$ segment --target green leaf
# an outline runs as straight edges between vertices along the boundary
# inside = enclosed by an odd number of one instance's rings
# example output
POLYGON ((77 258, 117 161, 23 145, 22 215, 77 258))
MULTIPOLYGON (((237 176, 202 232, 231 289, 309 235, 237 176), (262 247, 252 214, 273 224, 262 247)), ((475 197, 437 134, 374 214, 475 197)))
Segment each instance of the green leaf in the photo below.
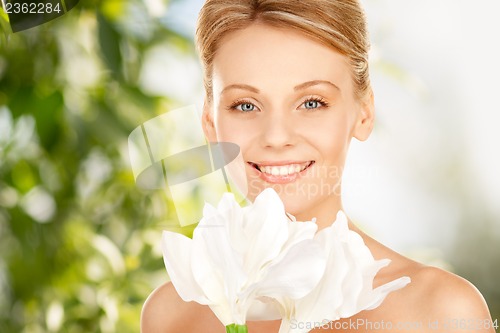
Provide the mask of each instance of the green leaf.
POLYGON ((8 14, 2 9, 1 11, 0 9, 0 29, 3 33, 0 37, 0 45, 7 40, 8 40, 8 36, 12 33, 12 29, 10 25, 8 14), (6 39, 4 40, 1 39, 6 39))
POLYGON ((107 66, 111 71, 116 79, 122 80, 122 60, 120 48, 121 35, 119 33, 109 21, 101 14, 97 15, 98 27, 98 34, 100 47, 103 59, 107 66))

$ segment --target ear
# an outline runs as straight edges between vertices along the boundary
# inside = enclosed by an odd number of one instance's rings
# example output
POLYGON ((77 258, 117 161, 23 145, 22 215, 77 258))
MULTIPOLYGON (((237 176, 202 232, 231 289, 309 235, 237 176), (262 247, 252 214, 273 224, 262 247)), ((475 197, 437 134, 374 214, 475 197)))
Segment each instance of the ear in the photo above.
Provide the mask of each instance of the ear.
POLYGON ((361 141, 367 140, 371 133, 373 129, 375 117, 374 97, 373 92, 370 87, 369 93, 368 91, 367 94, 360 103, 360 111, 358 114, 354 130, 353 136, 357 139, 361 141))
POLYGON ((202 125, 204 133, 206 137, 209 142, 217 142, 217 138, 216 133, 213 116, 213 113, 211 109, 211 103, 210 103, 205 100, 203 107, 202 120, 202 125))

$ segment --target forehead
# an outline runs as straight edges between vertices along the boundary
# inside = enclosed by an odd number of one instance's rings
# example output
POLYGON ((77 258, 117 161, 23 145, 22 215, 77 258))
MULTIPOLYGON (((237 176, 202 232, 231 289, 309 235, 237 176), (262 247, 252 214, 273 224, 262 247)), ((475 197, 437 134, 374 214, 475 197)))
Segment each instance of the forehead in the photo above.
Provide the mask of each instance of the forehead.
POLYGON ((334 81, 345 92, 352 92, 353 88, 350 69, 347 58, 334 49, 292 29, 278 28, 259 23, 255 23, 246 28, 230 33, 222 39, 214 59, 213 74, 214 86, 238 83, 243 83, 258 86, 267 85, 271 87, 288 83, 293 86, 311 80, 327 80, 334 81), (263 78, 267 82, 262 82, 263 78))

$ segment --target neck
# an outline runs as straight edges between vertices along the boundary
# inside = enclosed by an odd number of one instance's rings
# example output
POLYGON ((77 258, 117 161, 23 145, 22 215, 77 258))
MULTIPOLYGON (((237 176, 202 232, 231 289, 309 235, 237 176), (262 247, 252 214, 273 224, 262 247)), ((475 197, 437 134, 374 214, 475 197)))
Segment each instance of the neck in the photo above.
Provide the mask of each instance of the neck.
POLYGON ((340 196, 329 196, 322 201, 307 210, 307 212, 301 213, 293 216, 299 221, 309 221, 316 217, 316 223, 318 226, 318 231, 325 228, 331 226, 335 222, 337 213, 339 210, 343 210, 342 201, 340 196))

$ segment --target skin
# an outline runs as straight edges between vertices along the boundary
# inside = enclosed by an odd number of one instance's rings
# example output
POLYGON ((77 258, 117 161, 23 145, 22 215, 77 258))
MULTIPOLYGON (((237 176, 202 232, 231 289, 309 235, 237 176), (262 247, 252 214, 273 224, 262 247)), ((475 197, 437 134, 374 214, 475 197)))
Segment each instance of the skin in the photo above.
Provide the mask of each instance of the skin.
MULTIPOLYGON (((213 70, 213 98, 211 103, 206 103, 203 118, 205 133, 209 141, 225 141, 237 143, 242 150, 251 200, 266 187, 274 187, 283 201, 287 210, 299 220, 309 220, 316 216, 319 229, 332 225, 338 210, 342 208, 340 189, 340 178, 351 139, 366 140, 371 133, 374 119, 373 96, 370 91, 364 99, 356 99, 350 68, 345 57, 334 50, 293 31, 280 29, 260 24, 254 24, 245 29, 237 31, 225 37, 216 55, 213 70), (255 163, 264 166, 300 163, 309 167, 299 176, 281 177, 264 176, 255 167, 255 163)), ((494 333, 494 329, 485 327, 491 318, 484 300, 475 287, 460 277, 436 268, 422 265, 400 255, 369 237, 350 222, 350 228, 360 234, 376 259, 388 258, 392 260, 391 264, 379 272, 374 281, 376 287, 402 276, 409 276, 413 282, 401 290, 391 293, 379 307, 340 321, 344 329, 316 329, 311 332, 370 331, 360 320, 375 325, 386 325, 378 328, 377 332, 468 332, 466 325, 451 325, 450 320, 463 319, 477 331, 494 333), (400 329, 396 328, 398 323, 421 323, 422 326, 408 325, 400 329), (351 322, 360 323, 356 331, 351 322), (438 327, 428 328, 429 321, 438 327)), ((145 333, 176 332, 224 332, 224 328, 208 307, 192 302, 183 302, 170 283, 166 283, 153 292, 144 305, 141 321, 141 331, 145 333)), ((248 322, 249 332, 262 333, 278 332, 280 321, 248 322)))

